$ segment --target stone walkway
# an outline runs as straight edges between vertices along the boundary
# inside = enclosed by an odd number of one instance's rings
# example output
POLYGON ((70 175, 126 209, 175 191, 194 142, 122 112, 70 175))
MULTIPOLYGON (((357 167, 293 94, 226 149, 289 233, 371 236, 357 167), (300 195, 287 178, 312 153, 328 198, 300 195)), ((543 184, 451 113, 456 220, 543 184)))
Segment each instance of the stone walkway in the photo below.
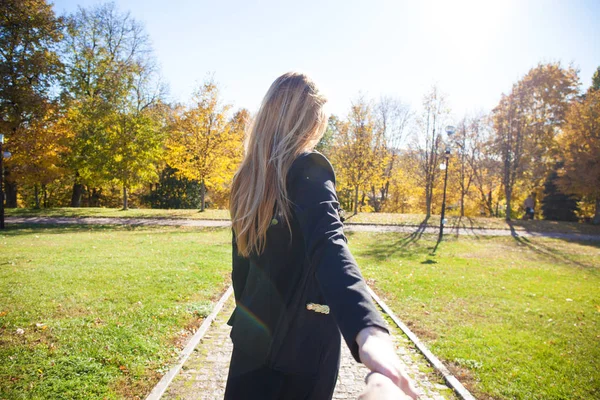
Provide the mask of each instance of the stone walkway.
MULTIPOLYGON (((169 386, 162 399, 199 399, 214 400, 223 398, 226 379, 232 348, 232 344, 229 335, 230 328, 226 323, 234 307, 233 295, 231 296, 200 343, 186 362, 179 373, 169 386)), ((421 394, 420 400, 456 399, 453 391, 442 383, 424 357, 413 347, 411 342, 394 326, 390 326, 399 356, 406 365, 407 374, 416 382, 417 391, 421 394)), ((357 364, 353 359, 343 341, 342 361, 338 381, 333 399, 357 399, 364 387, 364 378, 369 371, 361 364, 357 364)))

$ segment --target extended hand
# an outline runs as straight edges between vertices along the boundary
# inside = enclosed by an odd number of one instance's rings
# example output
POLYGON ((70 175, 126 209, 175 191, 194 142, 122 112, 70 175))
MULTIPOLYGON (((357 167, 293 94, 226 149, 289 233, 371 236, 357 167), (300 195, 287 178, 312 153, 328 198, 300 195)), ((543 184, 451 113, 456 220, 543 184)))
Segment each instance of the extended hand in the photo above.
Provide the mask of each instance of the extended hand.
POLYGON ((407 395, 416 400, 418 396, 414 388, 412 383, 404 371, 400 360, 396 353, 393 343, 388 333, 381 329, 376 327, 367 327, 359 332, 356 339, 359 346, 359 356, 363 364, 373 372, 377 372, 387 377, 403 391, 407 395))
POLYGON ((411 400, 411 398, 407 395, 387 377, 378 373, 372 373, 367 376, 367 385, 365 389, 358 398, 358 400, 411 400))

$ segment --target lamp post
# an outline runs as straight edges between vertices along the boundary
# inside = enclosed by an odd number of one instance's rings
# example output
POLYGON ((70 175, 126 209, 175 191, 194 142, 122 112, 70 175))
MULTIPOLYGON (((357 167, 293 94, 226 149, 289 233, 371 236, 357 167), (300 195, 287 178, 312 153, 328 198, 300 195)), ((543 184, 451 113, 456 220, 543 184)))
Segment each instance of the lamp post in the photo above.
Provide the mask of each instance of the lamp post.
MULTIPOLYGON (((446 193, 448 173, 448 169, 450 154, 450 148, 448 144, 445 153, 445 162, 444 167, 445 173, 443 194, 443 198, 441 212, 441 216, 439 233, 438 242, 442 241, 443 235, 443 231, 445 223, 446 193)), ((445 130, 449 138, 455 133, 455 126, 446 126, 445 130)))

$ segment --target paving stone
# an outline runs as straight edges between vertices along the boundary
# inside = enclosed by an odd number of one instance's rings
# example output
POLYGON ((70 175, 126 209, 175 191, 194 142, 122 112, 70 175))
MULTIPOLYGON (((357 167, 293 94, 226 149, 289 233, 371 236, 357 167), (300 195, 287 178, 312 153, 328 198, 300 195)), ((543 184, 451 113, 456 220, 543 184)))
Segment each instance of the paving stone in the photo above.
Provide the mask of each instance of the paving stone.
MULTIPOLYGON (((230 358, 233 345, 229 337, 230 328, 226 323, 234 307, 233 295, 228 300, 207 333, 163 395, 163 399, 199 399, 214 400, 223 398, 230 358)), ((417 390, 422 400, 457 399, 453 393, 435 374, 422 372, 433 370, 427 361, 414 347, 408 338, 394 326, 389 326, 399 356, 404 363, 408 375, 415 381, 417 390)), ((370 371, 363 365, 355 362, 342 340, 342 357, 338 380, 333 398, 337 400, 356 399, 365 387, 364 378, 370 371)))

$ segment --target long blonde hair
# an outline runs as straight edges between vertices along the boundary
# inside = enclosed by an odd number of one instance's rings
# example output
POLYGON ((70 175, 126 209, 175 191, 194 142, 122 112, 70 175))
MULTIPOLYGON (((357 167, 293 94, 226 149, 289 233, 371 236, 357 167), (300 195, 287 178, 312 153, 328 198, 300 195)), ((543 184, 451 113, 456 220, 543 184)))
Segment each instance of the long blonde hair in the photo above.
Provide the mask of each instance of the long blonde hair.
POLYGON ((265 249, 267 231, 275 214, 281 213, 291 234, 290 219, 291 215, 290 202, 287 196, 286 183, 287 171, 297 156, 312 149, 323 136, 327 123, 327 117, 324 110, 326 98, 320 94, 314 82, 304 74, 295 72, 288 72, 275 80, 264 97, 261 106, 250 127, 244 143, 245 157, 233 177, 230 199, 230 213, 239 255, 247 257, 252 253, 261 254, 265 249))

